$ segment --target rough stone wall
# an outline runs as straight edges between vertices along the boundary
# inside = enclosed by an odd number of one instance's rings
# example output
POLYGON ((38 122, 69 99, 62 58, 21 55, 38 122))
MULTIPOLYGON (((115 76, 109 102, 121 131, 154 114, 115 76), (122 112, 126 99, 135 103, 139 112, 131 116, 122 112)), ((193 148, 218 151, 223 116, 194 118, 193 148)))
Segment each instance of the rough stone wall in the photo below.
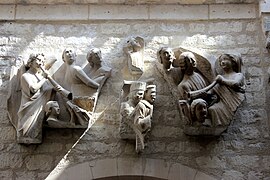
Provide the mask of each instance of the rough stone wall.
POLYGON ((1 79, 0 100, 0 179, 44 179, 57 166, 58 170, 67 165, 72 165, 97 159, 122 157, 162 159, 171 162, 177 162, 201 171, 220 179, 266 179, 270 176, 269 129, 267 113, 267 96, 268 77, 267 73, 270 57, 264 47, 264 39, 258 14, 258 7, 255 5, 255 16, 235 18, 230 17, 222 19, 216 18, 201 20, 161 20, 103 20, 81 21, 1 21, 0 26, 0 75, 1 79), (88 130, 66 130, 44 129, 44 144, 26 146, 17 144, 15 130, 10 123, 7 116, 6 101, 8 90, 8 81, 12 65, 21 64, 20 59, 26 60, 31 52, 43 52, 47 55, 55 55, 60 63, 62 50, 68 47, 76 48, 80 62, 84 61, 87 50, 92 47, 100 47, 103 54, 103 59, 113 70, 112 76, 104 86, 97 107, 97 122, 88 130), (236 52, 241 53, 244 63, 244 72, 247 82, 246 99, 237 112, 234 120, 226 132, 219 137, 211 138, 185 136, 182 131, 182 125, 175 101, 166 82, 155 68, 157 49, 162 46, 177 47, 181 45, 189 49, 194 47, 213 55, 217 56, 222 53, 236 52), (135 152, 134 143, 127 142, 120 139, 118 134, 119 120, 119 95, 123 79, 133 79, 128 73, 126 58, 122 48, 126 41, 131 35, 139 35, 143 37, 146 43, 145 52, 145 72, 142 76, 146 78, 154 77, 157 85, 157 97, 154 110, 153 125, 149 143, 145 151, 139 157, 135 152))

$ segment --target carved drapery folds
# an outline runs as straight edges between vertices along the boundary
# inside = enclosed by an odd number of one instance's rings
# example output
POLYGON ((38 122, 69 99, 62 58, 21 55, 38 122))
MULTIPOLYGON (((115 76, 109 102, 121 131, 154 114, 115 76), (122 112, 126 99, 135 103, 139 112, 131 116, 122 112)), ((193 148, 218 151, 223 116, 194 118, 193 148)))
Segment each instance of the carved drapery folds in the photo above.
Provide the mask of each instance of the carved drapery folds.
POLYGON ((31 54, 26 65, 22 65, 19 69, 13 68, 13 75, 11 81, 8 102, 8 109, 9 117, 17 132, 17 139, 18 143, 27 144, 36 144, 42 142, 42 130, 44 126, 52 128, 86 128, 94 123, 92 116, 94 112, 98 97, 102 87, 106 80, 110 75, 111 70, 109 67, 102 65, 101 51, 95 48, 89 51, 86 58, 89 63, 84 69, 76 64, 76 53, 71 49, 66 49, 63 51, 62 58, 64 62, 63 66, 52 76, 50 75, 49 70, 54 65, 56 59, 50 60, 45 58, 43 54, 31 54), (19 102, 19 106, 14 106, 12 105, 14 101, 19 102))
POLYGON ((156 85, 148 82, 148 83, 141 81, 124 81, 122 89, 120 111, 121 116, 120 129, 120 135, 122 139, 129 139, 136 140, 136 152, 140 153, 145 148, 148 136, 151 129, 151 123, 153 112, 153 104, 156 98, 156 85))
POLYGON ((245 86, 244 77, 241 71, 242 60, 240 56, 229 54, 222 54, 214 61, 212 56, 208 56, 208 59, 197 53, 186 50, 182 48, 178 48, 173 50, 170 48, 161 48, 158 52, 158 57, 160 64, 157 64, 158 69, 163 75, 165 79, 169 84, 173 94, 178 100, 180 113, 184 122, 184 133, 191 135, 219 135, 226 130, 234 116, 234 114, 238 107, 244 99, 245 86))

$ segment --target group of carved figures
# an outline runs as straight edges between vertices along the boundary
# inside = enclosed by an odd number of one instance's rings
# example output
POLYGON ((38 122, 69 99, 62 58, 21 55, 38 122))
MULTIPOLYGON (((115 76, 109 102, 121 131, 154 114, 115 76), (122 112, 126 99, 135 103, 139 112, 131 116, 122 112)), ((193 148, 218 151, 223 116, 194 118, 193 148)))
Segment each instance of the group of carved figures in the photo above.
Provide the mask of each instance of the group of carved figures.
POLYGON ((176 90, 175 96, 177 96, 180 112, 185 122, 184 133, 191 135, 220 135, 225 130, 226 130, 232 119, 237 108, 244 99, 245 85, 244 75, 241 72, 242 59, 239 56, 231 54, 223 54, 218 57, 216 62, 212 62, 215 66, 214 70, 211 66, 211 63, 206 59, 196 54, 198 58, 197 59, 194 53, 181 49, 177 49, 174 51, 170 48, 161 48, 158 52, 158 56, 163 67, 162 69, 167 80, 173 82, 173 86, 175 86, 176 90), (200 58, 200 62, 196 60, 200 58), (175 54, 179 56, 176 58, 175 54))
POLYGON ((75 64, 76 58, 76 53, 71 49, 66 49, 63 51, 62 58, 64 62, 63 68, 59 76, 52 77, 48 70, 52 67, 56 60, 46 60, 43 54, 31 54, 26 64, 21 67, 17 70, 16 74, 11 81, 12 84, 11 91, 8 101, 9 118, 17 131, 17 143, 30 144, 42 143, 42 127, 45 125, 54 128, 85 128, 93 121, 92 114, 94 110, 100 90, 106 80, 110 75, 111 69, 103 65, 102 64, 101 51, 96 48, 92 48, 87 54, 86 60, 90 63, 84 69, 81 67, 75 64), (14 102, 18 102, 20 100, 19 106, 14 106, 14 102))
MULTIPOLYGON (((42 128, 44 125, 54 128, 84 128, 95 123, 92 118, 100 91, 107 78, 111 75, 111 69, 102 63, 101 51, 95 47, 87 53, 86 57, 88 64, 83 68, 76 64, 76 53, 71 49, 65 49, 62 54, 63 64, 51 77, 49 72, 56 60, 46 60, 43 54, 32 54, 25 65, 16 70, 11 81, 11 88, 8 103, 9 116, 17 131, 17 142, 26 144, 41 143, 42 137, 42 128), (20 100, 20 104, 16 106, 12 102, 20 100)), ((245 85, 244 77, 241 71, 242 60, 240 56, 229 54, 222 54, 215 60, 210 60, 199 54, 182 48, 170 49, 172 48, 164 47, 157 52, 158 61, 156 67, 168 84, 173 95, 177 100, 179 111, 184 122, 184 132, 189 135, 219 135, 226 130, 232 119, 237 108, 244 99, 245 85)), ((138 80, 130 81, 124 80, 120 98, 120 113, 121 117, 120 126, 120 135, 122 139, 131 139, 136 141, 136 151, 141 152, 145 148, 151 127, 157 88, 152 78, 147 80, 138 80)), ((140 37, 136 37, 128 40, 124 50, 128 57, 128 66, 131 75, 141 75, 144 70, 144 40, 140 37)))

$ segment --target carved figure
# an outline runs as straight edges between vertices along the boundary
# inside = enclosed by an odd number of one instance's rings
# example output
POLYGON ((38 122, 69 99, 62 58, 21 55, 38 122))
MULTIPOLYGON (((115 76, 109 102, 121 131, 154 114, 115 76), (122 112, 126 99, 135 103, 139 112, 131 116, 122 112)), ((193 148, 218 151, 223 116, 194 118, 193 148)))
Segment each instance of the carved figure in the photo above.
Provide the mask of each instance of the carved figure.
POLYGON ((150 131, 151 129, 151 121, 153 113, 153 104, 156 98, 156 85, 147 85, 144 95, 144 99, 139 102, 136 107, 134 111, 135 111, 134 123, 135 127, 134 127, 136 135, 136 150, 138 153, 142 151, 145 147, 146 140, 145 138, 150 131))
POLYGON ((124 49, 124 51, 128 56, 128 65, 130 73, 135 75, 139 74, 140 76, 143 72, 144 68, 144 39, 140 37, 131 37, 127 42, 127 43, 123 49, 124 49))
POLYGON ((225 126, 229 125, 237 108, 242 102, 244 99, 245 85, 244 76, 241 72, 242 58, 229 54, 222 54, 218 59, 219 64, 222 69, 224 73, 222 75, 218 75, 215 79, 217 85, 213 87, 213 91, 218 95, 219 101, 208 108, 210 118, 211 116, 213 126, 225 126))
POLYGON ((135 139, 135 134, 132 128, 134 123, 134 110, 138 103, 142 100, 144 96, 144 92, 146 87, 146 83, 145 82, 137 81, 124 81, 121 98, 120 111, 121 118, 120 121, 120 135, 122 139, 135 139))
POLYGON ((21 100, 21 104, 18 113, 17 137, 17 141, 20 143, 30 144, 35 143, 41 143, 42 139, 42 130, 44 115, 45 115, 43 109, 45 105, 48 101, 52 99, 53 95, 52 87, 48 83, 46 78, 49 74, 42 73, 40 67, 44 66, 44 55, 40 54, 31 55, 28 60, 26 66, 28 69, 22 76, 20 81, 21 85, 22 95, 21 100))
POLYGON ((208 105, 206 101, 200 98, 193 100, 190 107, 191 111, 191 117, 193 122, 192 122, 193 124, 191 125, 196 126, 200 126, 204 123, 206 119, 208 114, 208 110, 207 109, 208 105))
POLYGON ((208 83, 204 77, 200 74, 196 72, 195 73, 196 67, 196 63, 197 65, 196 59, 193 53, 189 52, 183 52, 179 57, 175 64, 179 66, 181 68, 182 72, 184 75, 182 80, 178 86, 178 88, 180 95, 180 99, 188 99, 188 92, 195 91, 203 88, 207 86, 209 84, 208 83))

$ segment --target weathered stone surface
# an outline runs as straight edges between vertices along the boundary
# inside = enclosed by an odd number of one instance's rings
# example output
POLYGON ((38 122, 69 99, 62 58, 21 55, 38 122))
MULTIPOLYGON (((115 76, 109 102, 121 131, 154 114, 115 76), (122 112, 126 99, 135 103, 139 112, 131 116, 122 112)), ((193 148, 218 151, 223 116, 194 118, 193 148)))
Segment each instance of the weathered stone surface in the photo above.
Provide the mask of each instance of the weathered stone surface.
POLYGON ((0 175, 0 179, 3 180, 8 180, 12 179, 13 173, 11 170, 7 170, 5 171, 1 171, 0 175))
POLYGON ((8 153, 1 153, 0 156, 0 168, 18 168, 22 167, 23 163, 23 158, 20 154, 8 153))
POLYGON ((53 160, 52 156, 46 155, 33 155, 26 157, 25 162, 25 163, 28 170, 49 170, 51 169, 53 164, 53 160))
POLYGON ((196 158, 196 161, 199 167, 210 168, 226 168, 226 160, 223 158, 216 156, 202 156, 204 157, 200 157, 196 158))
POLYGON ((257 156, 250 156, 246 155, 243 155, 239 156, 231 157, 227 159, 229 163, 240 168, 243 167, 251 167, 255 168, 259 167, 259 157, 257 156))
POLYGON ((235 179, 244 180, 244 175, 240 172, 233 170, 231 170, 227 171, 229 170, 225 171, 222 175, 222 180, 233 180, 235 179))
POLYGON ((34 172, 17 172, 15 173, 16 179, 17 180, 27 180, 25 179, 31 180, 35 180, 36 179, 35 174, 34 172))

